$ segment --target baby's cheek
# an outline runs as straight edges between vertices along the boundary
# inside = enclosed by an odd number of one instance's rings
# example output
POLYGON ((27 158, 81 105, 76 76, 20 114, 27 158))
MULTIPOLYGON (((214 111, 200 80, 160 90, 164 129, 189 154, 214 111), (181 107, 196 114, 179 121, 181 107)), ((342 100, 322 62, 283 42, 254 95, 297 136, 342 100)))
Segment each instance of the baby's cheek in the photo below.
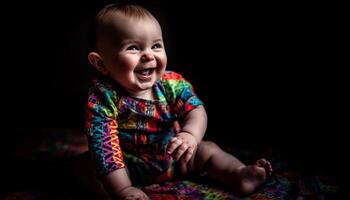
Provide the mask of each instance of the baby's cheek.
POLYGON ((119 59, 119 66, 125 70, 128 71, 133 71, 137 65, 139 61, 139 58, 133 55, 124 55, 126 56, 121 56, 119 59))
POLYGON ((165 71, 165 67, 163 68, 157 68, 156 74, 157 72, 157 78, 158 80, 161 79, 161 78, 163 75, 165 71))

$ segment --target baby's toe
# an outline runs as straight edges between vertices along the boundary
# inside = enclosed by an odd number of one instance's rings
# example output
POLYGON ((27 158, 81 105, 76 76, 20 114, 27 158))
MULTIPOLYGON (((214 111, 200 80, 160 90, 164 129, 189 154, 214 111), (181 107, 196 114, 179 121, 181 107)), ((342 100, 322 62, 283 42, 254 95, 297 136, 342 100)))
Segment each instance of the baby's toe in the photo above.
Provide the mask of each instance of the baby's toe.
POLYGON ((265 168, 265 169, 267 172, 267 174, 271 175, 271 174, 273 170, 272 171, 272 166, 270 162, 268 161, 266 161, 265 168))
POLYGON ((260 167, 262 167, 266 166, 266 163, 269 162, 265 159, 263 158, 258 160, 257 160, 256 164, 260 167))

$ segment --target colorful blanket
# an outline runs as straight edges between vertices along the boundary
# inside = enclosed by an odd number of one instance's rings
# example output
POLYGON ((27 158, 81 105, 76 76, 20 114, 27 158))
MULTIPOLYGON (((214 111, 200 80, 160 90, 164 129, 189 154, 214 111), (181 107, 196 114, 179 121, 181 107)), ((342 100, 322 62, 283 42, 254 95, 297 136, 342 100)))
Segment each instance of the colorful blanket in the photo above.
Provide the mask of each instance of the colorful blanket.
MULTIPOLYGON (((245 162, 249 162, 260 157, 265 157, 272 161, 274 172, 258 190, 250 196, 245 198, 240 198, 236 197, 222 186, 216 185, 202 178, 198 178, 189 180, 175 180, 160 184, 149 185, 142 188, 150 198, 155 200, 206 199, 223 199, 244 200, 257 199, 261 200, 276 199, 336 199, 339 189, 336 180, 332 177, 321 174, 307 174, 303 172, 302 167, 297 163, 291 161, 275 152, 270 148, 257 151, 253 149, 235 149, 227 147, 225 150, 232 153, 245 162)), ((56 129, 41 129, 33 131, 26 135, 17 146, 13 154, 14 161, 21 164, 28 164, 32 166, 33 171, 29 176, 30 181, 21 182, 21 181, 12 182, 8 190, 0 192, 0 199, 5 199, 9 200, 16 199, 79 199, 78 188, 75 184, 73 175, 71 168, 75 158, 87 150, 87 142, 85 137, 78 130, 56 129), (49 174, 55 171, 55 179, 46 178, 46 173, 49 174), (35 182, 33 185, 31 181, 35 182)))

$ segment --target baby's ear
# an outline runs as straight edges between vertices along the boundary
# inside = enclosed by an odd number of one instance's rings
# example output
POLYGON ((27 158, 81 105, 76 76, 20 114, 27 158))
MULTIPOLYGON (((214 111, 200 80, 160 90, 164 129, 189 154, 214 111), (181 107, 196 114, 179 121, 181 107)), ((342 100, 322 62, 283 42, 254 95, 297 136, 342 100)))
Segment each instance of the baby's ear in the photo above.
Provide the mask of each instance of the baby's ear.
POLYGON ((88 55, 88 59, 91 64, 99 71, 103 74, 106 75, 108 74, 108 71, 104 64, 104 63, 101 56, 98 53, 94 52, 90 52, 88 55))

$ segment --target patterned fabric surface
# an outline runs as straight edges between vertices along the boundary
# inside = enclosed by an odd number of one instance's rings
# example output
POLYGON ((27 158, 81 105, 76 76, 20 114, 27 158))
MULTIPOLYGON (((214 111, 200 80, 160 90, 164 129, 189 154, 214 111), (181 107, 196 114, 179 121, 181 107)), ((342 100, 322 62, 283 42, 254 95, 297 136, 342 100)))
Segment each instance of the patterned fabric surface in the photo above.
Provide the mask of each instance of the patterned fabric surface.
MULTIPOLYGON (((142 188, 149 195, 150 199, 164 199, 168 200, 189 199, 238 199, 242 200, 259 199, 296 199, 300 200, 305 199, 336 199, 339 188, 336 181, 331 177, 321 174, 309 174, 303 173, 300 166, 277 154, 272 149, 260 150, 258 155, 257 151, 226 148, 225 150, 233 153, 238 157, 247 162, 259 157, 263 156, 271 160, 274 167, 274 172, 260 188, 255 193, 248 197, 244 198, 238 198, 221 186, 215 185, 203 178, 199 178, 191 180, 176 180, 159 184, 154 184, 142 188)), ((19 143, 13 155, 15 160, 20 160, 20 163, 40 163, 33 166, 39 167, 39 170, 31 172, 31 177, 36 177, 29 180, 29 182, 23 183, 17 181, 9 187, 8 191, 1 191, 0 198, 9 200, 16 199, 26 199, 30 200, 43 199, 80 199, 74 192, 76 187, 73 180, 70 170, 72 161, 79 155, 87 150, 87 142, 83 134, 75 130, 59 129, 43 129, 34 131, 37 132, 23 138, 21 143, 19 143), (57 174, 53 180, 45 178, 45 170, 51 165, 57 174)), ((52 172, 51 167, 49 172, 52 172)))
POLYGON ((171 71, 166 71, 160 80, 156 81, 153 87, 154 95, 154 100, 147 100, 129 96, 124 91, 121 86, 113 82, 106 78, 95 80, 93 85, 90 89, 87 105, 86 129, 89 141, 89 148, 95 159, 99 174, 106 175, 117 169, 124 168, 126 163, 131 174, 134 182, 150 183, 172 178, 174 171, 174 163, 170 155, 165 153, 167 145, 174 136, 179 132, 180 126, 177 121, 182 119, 184 114, 203 104, 195 94, 192 85, 179 74, 171 71))

